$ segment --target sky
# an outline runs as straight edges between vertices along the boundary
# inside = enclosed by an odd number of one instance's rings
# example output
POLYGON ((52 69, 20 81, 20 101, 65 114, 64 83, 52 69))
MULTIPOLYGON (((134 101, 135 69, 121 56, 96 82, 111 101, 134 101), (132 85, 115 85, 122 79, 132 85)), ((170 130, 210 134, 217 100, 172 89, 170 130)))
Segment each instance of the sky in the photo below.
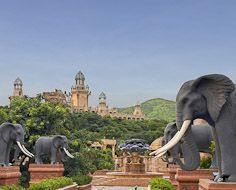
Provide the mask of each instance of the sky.
POLYGON ((154 98, 162 98, 175 100, 176 95, 183 82, 196 78, 205 74, 218 73, 228 75, 236 84, 236 0, 121 0, 117 1, 113 0, 42 0, 38 1, 14 0, 5 1, 0 0, 0 105, 6 105, 10 103, 8 98, 13 92, 13 82, 18 77, 22 78, 24 94, 32 97, 39 93, 56 89, 60 89, 64 91, 70 91, 71 86, 75 84, 75 74, 81 70, 84 74, 92 94, 89 99, 89 104, 93 106, 97 105, 99 93, 104 92, 107 96, 107 102, 110 107, 125 107, 154 98))

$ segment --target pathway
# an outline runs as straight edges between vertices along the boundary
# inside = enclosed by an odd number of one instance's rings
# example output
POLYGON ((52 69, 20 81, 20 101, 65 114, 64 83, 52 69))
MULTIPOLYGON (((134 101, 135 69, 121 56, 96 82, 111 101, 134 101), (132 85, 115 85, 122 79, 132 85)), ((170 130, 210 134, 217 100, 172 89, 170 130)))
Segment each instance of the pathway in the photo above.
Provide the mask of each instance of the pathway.
POLYGON ((149 188, 145 187, 138 187, 135 189, 135 187, 131 187, 119 186, 92 186, 92 190, 147 190, 149 188))

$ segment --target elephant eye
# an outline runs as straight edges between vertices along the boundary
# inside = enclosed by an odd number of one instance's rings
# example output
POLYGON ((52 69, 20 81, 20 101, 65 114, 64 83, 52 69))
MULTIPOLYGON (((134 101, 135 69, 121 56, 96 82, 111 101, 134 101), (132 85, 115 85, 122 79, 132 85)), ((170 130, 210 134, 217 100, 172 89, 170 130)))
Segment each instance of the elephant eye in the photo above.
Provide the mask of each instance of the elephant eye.
POLYGON ((188 100, 188 98, 183 98, 183 100, 182 101, 184 105, 188 100))

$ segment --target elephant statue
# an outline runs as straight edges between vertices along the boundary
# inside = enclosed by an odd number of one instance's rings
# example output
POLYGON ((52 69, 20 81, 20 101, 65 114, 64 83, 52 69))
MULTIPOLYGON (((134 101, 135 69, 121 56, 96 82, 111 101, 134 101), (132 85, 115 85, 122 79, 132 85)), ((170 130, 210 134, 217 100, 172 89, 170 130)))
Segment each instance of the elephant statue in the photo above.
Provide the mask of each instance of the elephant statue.
POLYGON ((10 151, 13 144, 15 144, 19 147, 15 148, 21 151, 28 157, 33 157, 34 155, 27 150, 24 145, 24 137, 25 133, 23 128, 20 124, 4 123, 0 125, 0 153, 1 151, 0 158, 0 165, 4 166, 8 166, 9 164, 10 151))
MULTIPOLYGON (((197 151, 199 152, 211 154, 213 159, 212 163, 210 168, 216 168, 216 157, 214 152, 213 154, 211 148, 210 150, 211 143, 213 140, 212 130, 210 125, 204 124, 202 125, 192 125, 190 130, 191 130, 193 138, 193 143, 195 143, 197 147, 197 151)), ((190 168, 194 165, 186 165, 181 161, 181 157, 185 156, 183 160, 190 160, 190 158, 185 158, 191 155, 187 154, 189 150, 185 150, 190 148, 180 141, 173 148, 169 149, 165 155, 166 155, 166 160, 168 163, 175 164, 179 164, 182 169, 185 170, 192 170, 196 168, 190 168), (173 158, 172 162, 169 161, 169 156, 173 158)), ((167 144, 174 136, 178 131, 178 127, 177 129, 176 123, 169 123, 164 130, 163 145, 167 144)), ((198 167, 200 166, 200 162, 198 162, 198 167)), ((196 162, 198 161, 197 159, 196 162)))
POLYGON ((216 176, 215 181, 223 181, 236 182, 236 109, 236 92, 234 83, 226 76, 218 74, 213 74, 209 75, 206 75, 193 80, 188 81, 183 84, 178 93, 176 99, 176 123, 179 130, 176 134, 166 145, 151 153, 152 154, 160 155, 163 154, 177 144, 181 139, 189 148, 191 156, 189 156, 189 160, 184 160, 192 165, 192 168, 196 168, 200 158, 198 152, 196 151, 197 147, 193 140, 193 135, 190 127, 193 120, 199 118, 206 120, 212 127, 213 131, 213 135, 216 145, 216 154, 219 174, 216 176))
POLYGON ((35 162, 38 164, 43 164, 42 156, 44 156, 45 155, 50 157, 50 160, 51 164, 55 164, 61 161, 61 159, 58 159, 58 157, 63 157, 62 159, 63 161, 64 157, 64 153, 71 158, 74 158, 74 156, 69 153, 67 149, 68 149, 68 141, 66 137, 67 136, 59 135, 54 135, 56 136, 48 137, 40 137, 36 142, 35 147, 36 153, 35 158, 35 162))

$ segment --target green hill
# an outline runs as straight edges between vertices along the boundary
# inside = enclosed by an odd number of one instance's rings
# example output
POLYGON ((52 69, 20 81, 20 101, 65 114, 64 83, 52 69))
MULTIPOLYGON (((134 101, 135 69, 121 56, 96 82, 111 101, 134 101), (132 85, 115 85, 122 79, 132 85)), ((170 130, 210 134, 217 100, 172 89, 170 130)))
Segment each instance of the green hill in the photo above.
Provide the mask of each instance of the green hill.
MULTIPOLYGON (((159 98, 155 98, 157 99, 152 99, 141 103, 141 108, 144 114, 146 119, 160 119, 165 120, 169 122, 175 120, 175 102, 173 101, 163 99, 159 98)), ((118 108, 118 112, 125 113, 132 113, 134 109, 133 105, 132 107, 120 108, 118 108)))

